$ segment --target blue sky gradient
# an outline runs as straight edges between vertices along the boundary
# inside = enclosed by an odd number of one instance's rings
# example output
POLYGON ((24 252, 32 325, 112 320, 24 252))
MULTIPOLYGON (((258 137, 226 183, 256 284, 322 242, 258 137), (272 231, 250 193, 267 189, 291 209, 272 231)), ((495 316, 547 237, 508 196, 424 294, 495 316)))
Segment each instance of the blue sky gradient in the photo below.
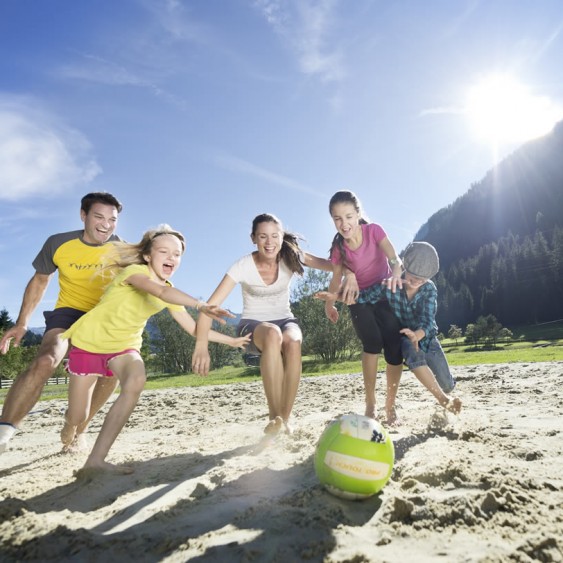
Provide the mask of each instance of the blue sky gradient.
MULTIPOLYGON (((471 88, 495 78, 509 76, 513 82, 500 101, 500 107, 513 105, 510 122, 553 123, 563 117, 563 11, 559 0, 406 1, 362 0, 130 0, 89 2, 72 0, 3 0, 0 4, 0 212, 0 304, 16 319, 27 280, 33 275, 32 261, 48 234, 80 228, 79 199, 88 191, 107 190, 118 196, 125 204, 117 233, 128 240, 139 240, 144 230, 165 221, 186 234, 188 245, 184 261, 172 282, 197 297, 208 297, 234 259, 252 250, 249 234, 252 217, 264 211, 278 215, 288 229, 303 234, 307 251, 325 256, 335 231, 326 206, 332 194, 341 188, 356 191, 370 220, 380 223, 400 251, 432 213, 454 201, 503 157, 539 132, 523 128, 509 131, 505 120, 494 131, 476 132, 476 108, 469 105, 471 88), (526 91, 521 104, 515 93, 520 86, 526 91)), ((53 307, 57 285, 53 282, 30 326, 43 326, 41 311, 53 307)), ((238 290, 226 304, 239 313, 241 302, 238 290)))

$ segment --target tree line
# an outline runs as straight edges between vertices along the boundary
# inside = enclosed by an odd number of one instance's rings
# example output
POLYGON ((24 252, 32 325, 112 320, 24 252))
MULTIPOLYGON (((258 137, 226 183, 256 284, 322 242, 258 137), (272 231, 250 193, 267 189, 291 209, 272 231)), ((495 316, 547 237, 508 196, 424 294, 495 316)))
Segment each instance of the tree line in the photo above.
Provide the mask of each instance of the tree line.
MULTIPOLYGON (((292 291, 292 310, 299 320, 303 333, 303 355, 312 356, 325 363, 353 360, 360 358, 361 344, 355 333, 347 307, 341 303, 336 304, 341 317, 335 325, 327 319, 324 310, 324 302, 314 299, 313 294, 329 287, 330 273, 306 268, 303 277, 299 279, 292 291)), ((150 319, 144 332, 141 353, 146 364, 148 373, 163 374, 182 374, 191 372, 191 362, 196 340, 185 332, 166 311, 162 311, 150 319)), ((464 337, 466 343, 474 345, 495 346, 499 340, 511 338, 512 334, 492 315, 478 317, 476 322, 467 324, 465 332, 455 324, 450 325, 448 336, 455 340, 464 337)), ((10 349, 8 354, 0 357, 0 377, 12 379, 29 365, 36 353, 40 336, 29 332, 20 347, 10 349)), ((212 365, 215 370, 225 366, 243 366, 243 354, 238 350, 215 343, 209 343, 209 349, 212 365)), ((0 312, 0 336, 14 324, 5 309, 0 312)), ((235 327, 214 322, 214 330, 235 336, 235 327)), ((64 376, 64 367, 60 365, 54 376, 64 376)))
POLYGON ((480 316, 491 314, 505 325, 533 324, 563 318, 563 229, 556 225, 549 234, 538 230, 532 235, 521 236, 509 234, 495 242, 483 245, 475 256, 457 261, 438 274, 435 280, 439 295, 437 321, 439 326, 466 325, 480 316))

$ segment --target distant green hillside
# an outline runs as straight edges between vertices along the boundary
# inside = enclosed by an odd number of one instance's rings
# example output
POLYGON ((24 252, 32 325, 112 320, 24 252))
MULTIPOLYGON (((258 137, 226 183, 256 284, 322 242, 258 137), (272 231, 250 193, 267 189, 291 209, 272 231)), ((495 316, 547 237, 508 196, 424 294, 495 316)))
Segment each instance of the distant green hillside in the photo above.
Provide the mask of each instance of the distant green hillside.
POLYGON ((439 250, 442 271, 436 279, 440 294, 438 322, 444 331, 451 324, 464 326, 481 315, 493 314, 504 324, 526 324, 563 319, 563 122, 560 122, 549 135, 525 144, 488 173, 452 204, 436 212, 419 230, 415 239, 429 241, 439 250))

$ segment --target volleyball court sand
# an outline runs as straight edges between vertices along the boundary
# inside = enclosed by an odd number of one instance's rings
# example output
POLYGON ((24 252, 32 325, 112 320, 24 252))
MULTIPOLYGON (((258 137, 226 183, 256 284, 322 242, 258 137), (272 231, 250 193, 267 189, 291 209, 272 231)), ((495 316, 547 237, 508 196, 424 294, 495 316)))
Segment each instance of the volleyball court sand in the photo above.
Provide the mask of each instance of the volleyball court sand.
MULTIPOLYGON (((364 501, 347 501, 331 496, 317 481, 313 466, 314 447, 326 424, 339 414, 363 411, 363 382, 360 374, 303 378, 294 412, 295 433, 267 444, 261 438, 267 412, 260 382, 224 386, 146 391, 107 461, 132 464, 136 472, 129 476, 97 476, 77 482, 72 473, 83 464, 86 454, 60 454, 59 434, 65 400, 40 402, 9 450, 0 457, 0 558, 4 561, 269 561, 439 562, 563 561, 563 362, 458 367, 453 369, 464 408, 459 418, 449 414, 445 425, 435 415, 434 401, 409 372, 405 372, 398 400, 402 426, 392 432, 396 457, 392 478, 380 494, 364 501)), ((89 430, 90 445, 100 427, 100 415, 89 430)))

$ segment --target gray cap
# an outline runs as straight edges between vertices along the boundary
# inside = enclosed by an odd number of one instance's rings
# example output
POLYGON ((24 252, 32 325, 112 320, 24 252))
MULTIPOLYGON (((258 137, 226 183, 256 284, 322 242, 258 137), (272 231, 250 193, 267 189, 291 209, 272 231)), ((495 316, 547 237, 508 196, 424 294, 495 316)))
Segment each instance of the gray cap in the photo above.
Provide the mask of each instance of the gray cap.
POLYGON ((405 270, 409 273, 420 278, 430 279, 438 273, 439 269, 439 259, 436 249, 430 244, 426 242, 412 242, 406 249, 403 256, 403 262, 405 270))

